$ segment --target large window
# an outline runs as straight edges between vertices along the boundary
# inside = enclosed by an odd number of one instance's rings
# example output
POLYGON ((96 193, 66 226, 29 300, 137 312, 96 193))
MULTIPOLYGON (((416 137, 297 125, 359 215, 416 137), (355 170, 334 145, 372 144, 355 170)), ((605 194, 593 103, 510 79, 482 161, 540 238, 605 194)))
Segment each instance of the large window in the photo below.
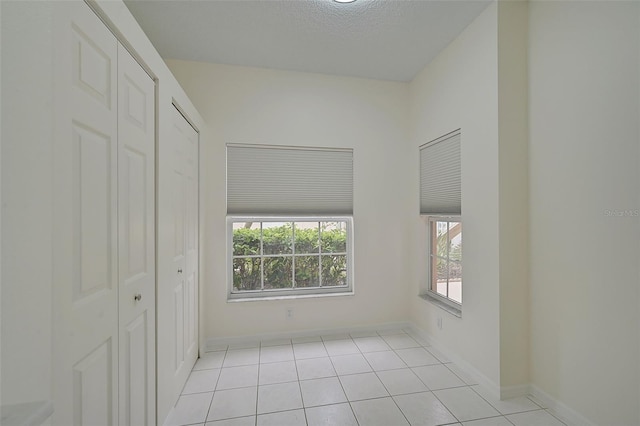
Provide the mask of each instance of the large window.
POLYGON ((462 304, 462 224, 457 217, 446 218, 442 217, 429 217, 430 254, 430 291, 436 296, 457 304, 462 304))
POLYGON ((262 145, 227 144, 227 170, 228 288, 228 299, 283 297, 303 295, 340 294, 351 293, 353 289, 352 249, 353 245, 352 217, 353 211, 353 150, 344 148, 304 147, 262 145))
POLYGON ((231 254, 230 298, 261 297, 273 297, 300 294, 351 292, 351 258, 350 253, 352 230, 351 217, 331 217, 278 218, 236 217, 228 217, 231 246, 228 250, 231 254))

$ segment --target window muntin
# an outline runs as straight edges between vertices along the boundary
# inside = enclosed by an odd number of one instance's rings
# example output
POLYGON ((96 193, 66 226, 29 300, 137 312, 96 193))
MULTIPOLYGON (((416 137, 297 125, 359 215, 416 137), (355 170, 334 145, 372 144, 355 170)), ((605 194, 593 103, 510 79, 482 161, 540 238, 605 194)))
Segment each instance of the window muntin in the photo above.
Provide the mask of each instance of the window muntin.
POLYGON ((462 305, 462 224, 459 217, 429 217, 430 250, 429 257, 430 263, 429 289, 431 293, 457 305, 462 305))
POLYGON ((351 270, 352 222, 351 217, 323 217, 281 218, 259 217, 228 217, 228 226, 230 249, 230 281, 229 298, 290 296, 300 294, 313 294, 350 292, 352 288, 351 270))

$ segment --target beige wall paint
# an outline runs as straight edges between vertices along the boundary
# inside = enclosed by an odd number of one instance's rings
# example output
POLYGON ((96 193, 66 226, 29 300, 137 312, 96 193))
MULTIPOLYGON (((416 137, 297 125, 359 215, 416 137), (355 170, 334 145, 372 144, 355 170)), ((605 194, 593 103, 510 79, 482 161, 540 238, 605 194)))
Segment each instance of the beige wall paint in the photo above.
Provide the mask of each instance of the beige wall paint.
POLYGON ((528 247, 529 243, 528 214, 529 207, 528 192, 528 92, 527 65, 528 25, 528 3, 524 1, 507 1, 498 3, 498 116, 499 138, 499 249, 500 291, 500 383, 502 396, 509 395, 511 387, 529 383, 529 354, 530 350, 529 319, 528 247))
MULTIPOLYGON (((168 61, 212 131, 204 135, 202 153, 202 286, 202 337, 216 337, 373 324, 410 319, 496 384, 513 385, 526 375, 517 353, 527 354, 522 332, 527 316, 516 310, 527 296, 520 280, 514 288, 511 277, 521 277, 523 266, 506 264, 522 230, 505 195, 519 192, 504 180, 505 175, 523 179, 522 170, 510 170, 512 156, 522 156, 522 145, 506 144, 522 127, 509 128, 513 112, 503 105, 523 106, 504 91, 513 84, 521 91, 521 81, 503 81, 504 70, 522 62, 521 56, 504 56, 503 17, 513 14, 494 3, 410 84, 406 84, 168 61), (356 296, 282 302, 225 303, 224 142, 351 146, 356 150, 356 240, 356 296), (463 134, 463 207, 465 228, 465 309, 460 320, 416 297, 423 275, 425 252, 424 223, 416 217, 418 209, 417 146, 460 126, 463 134), (294 321, 285 321, 285 307, 294 307, 294 321), (390 231, 378 229, 386 220, 398 225, 390 231), (437 316, 443 317, 443 331, 435 327, 437 316)), ((640 395, 640 294, 638 290, 640 225, 637 217, 605 216, 605 210, 639 209, 640 119, 640 6, 636 3, 599 3, 533 2, 530 7, 529 27, 530 150, 529 154, 530 280, 531 381, 538 387, 596 424, 638 424, 640 395)), ((106 1, 100 4, 160 80, 161 116, 169 111, 171 100, 176 99, 197 119, 200 130, 207 128, 122 3, 106 1)), ((5 167, 20 152, 7 149, 8 111, 2 113, 2 200, 12 195, 5 167)), ((46 156, 39 158, 38 176, 43 177, 48 169, 46 132, 34 125, 14 141, 36 141, 46 156)), ((45 214, 49 201, 40 198, 42 210, 32 210, 46 229, 33 228, 35 240, 46 243, 50 225, 45 214)), ((13 101, 35 104, 47 96, 46 92, 8 97, 3 67, 3 107, 13 101)), ((51 282, 45 261, 30 273, 44 277, 42 306, 47 306, 51 282)), ((6 298, 7 250, 2 250, 2 325, 6 328, 6 298)), ((2 213, 3 246, 8 236, 7 220, 15 220, 5 208, 2 213)), ((2 352, 3 404, 7 367, 11 357, 2 352)), ((39 379, 35 370, 19 376, 25 385, 39 379)), ((2 351, 7 350, 3 328, 2 351)), ((31 80, 25 71, 20 82, 31 80)))
MULTIPOLYGON (((460 319, 415 296, 420 292, 419 284, 426 286, 426 225, 417 215, 412 218, 412 226, 416 230, 408 242, 411 254, 412 286, 410 293, 410 313, 412 322, 429 333, 437 342, 463 359, 495 385, 500 384, 499 261, 499 198, 498 91, 497 6, 494 2, 452 43, 414 79, 410 86, 411 106, 411 145, 414 155, 409 167, 413 173, 411 181, 413 194, 418 192, 418 146, 455 129, 461 128, 462 180, 462 214, 464 238, 463 256, 464 264, 463 314, 460 319), (442 330, 436 327, 438 317, 442 319, 442 330)), ((418 212, 418 200, 413 197, 413 212, 418 212)))
POLYGON ((532 2, 530 6, 530 157, 531 285, 532 383, 596 424, 619 425, 639 424, 639 323, 638 294, 640 225, 638 216, 608 216, 607 212, 640 209, 638 189, 639 175, 639 32, 637 2, 532 2))
POLYGON ((2 42, 2 226, 2 260, 1 315, 2 319, 0 364, 2 405, 51 400, 52 396, 52 254, 51 180, 52 172, 52 110, 53 90, 50 76, 52 72, 51 40, 52 6, 46 3, 26 2, 1 2, 2 16, 1 32, 2 42))
MULTIPOLYGON (((527 124, 527 21, 528 6, 526 2, 502 2, 493 4, 411 82, 411 117, 413 150, 421 144, 458 127, 462 128, 462 208, 464 235, 463 261, 464 267, 463 313, 460 319, 430 303, 416 298, 411 299, 411 320, 430 334, 439 344, 458 356, 485 378, 485 383, 497 394, 504 396, 519 392, 529 381, 528 219, 527 124), (443 329, 435 327, 439 318, 443 318, 443 329)), ((416 222, 416 229, 423 229, 414 245, 414 271, 420 278, 414 280, 426 288, 426 242, 424 224, 416 222)))
POLYGON ((215 338, 369 325, 407 320, 406 310, 408 274, 406 240, 411 231, 408 225, 415 216, 413 187, 406 184, 413 178, 412 171, 406 167, 414 153, 407 149, 408 84, 313 74, 168 60, 168 65, 214 132, 214 141, 201 149, 202 170, 206 172, 203 183, 207 233, 204 237, 206 260, 202 299, 205 317, 202 326, 207 337, 215 338), (347 147, 354 148, 354 165, 355 295, 293 300, 226 303, 227 284, 225 206, 225 143, 281 144, 285 145, 347 147), (286 319, 286 308, 293 308, 293 319, 286 319))

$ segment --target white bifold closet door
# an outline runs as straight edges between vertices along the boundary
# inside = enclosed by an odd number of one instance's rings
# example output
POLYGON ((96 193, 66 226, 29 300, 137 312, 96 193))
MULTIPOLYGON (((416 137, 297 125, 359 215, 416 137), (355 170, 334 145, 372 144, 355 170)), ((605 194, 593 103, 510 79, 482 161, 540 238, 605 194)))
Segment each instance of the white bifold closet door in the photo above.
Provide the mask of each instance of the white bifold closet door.
POLYGON ((154 201, 155 139, 155 84, 84 2, 60 2, 55 5, 54 22, 55 50, 54 57, 55 140, 54 145, 54 309, 54 425, 155 425, 155 266, 154 201))
POLYGON ((118 55, 118 189, 119 329, 119 421, 120 426, 155 425, 155 350, 156 320, 155 316, 156 300, 155 249, 155 155, 154 82, 127 51, 119 44, 118 55))
POLYGON ((160 422, 164 420, 177 400, 198 356, 198 248, 199 244, 198 209, 198 133, 177 109, 173 107, 170 137, 163 140, 159 150, 158 206, 158 330, 163 330, 158 335, 158 418, 160 422))

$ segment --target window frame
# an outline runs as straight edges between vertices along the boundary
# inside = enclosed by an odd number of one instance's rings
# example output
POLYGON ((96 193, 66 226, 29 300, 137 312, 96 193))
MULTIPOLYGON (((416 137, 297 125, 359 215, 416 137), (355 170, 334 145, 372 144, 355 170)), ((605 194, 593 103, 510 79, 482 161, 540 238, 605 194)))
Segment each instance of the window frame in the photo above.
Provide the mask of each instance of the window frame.
MULTIPOLYGON (((299 298, 354 295, 353 241, 353 217, 349 215, 286 216, 262 215, 257 216, 249 215, 228 215, 226 219, 227 235, 227 301, 273 300, 299 298), (347 265, 346 278, 347 284, 343 286, 279 289, 269 289, 233 291, 233 224, 239 222, 345 222, 347 235, 346 246, 346 259, 347 265)), ((272 257, 261 253, 260 258, 272 257)), ((291 256, 295 257, 295 244, 291 256)))
MULTIPOLYGON (((426 232, 428 241, 427 246, 427 288, 426 295, 432 299, 447 306, 452 309, 456 314, 461 313, 463 303, 460 303, 448 297, 448 281, 447 284, 447 297, 440 294, 433 288, 434 284, 433 279, 433 258, 432 252, 433 246, 432 223, 445 221, 450 222, 455 222, 460 223, 463 227, 463 223, 461 215, 425 215, 427 224, 427 230, 426 232)), ((461 294, 464 294, 464 277, 461 280, 461 294)), ((464 256, 461 252, 461 257, 460 264, 463 265, 464 256)), ((464 239, 462 245, 462 251, 464 246, 464 239)), ((463 274, 464 276, 464 267, 462 267, 463 274)))

